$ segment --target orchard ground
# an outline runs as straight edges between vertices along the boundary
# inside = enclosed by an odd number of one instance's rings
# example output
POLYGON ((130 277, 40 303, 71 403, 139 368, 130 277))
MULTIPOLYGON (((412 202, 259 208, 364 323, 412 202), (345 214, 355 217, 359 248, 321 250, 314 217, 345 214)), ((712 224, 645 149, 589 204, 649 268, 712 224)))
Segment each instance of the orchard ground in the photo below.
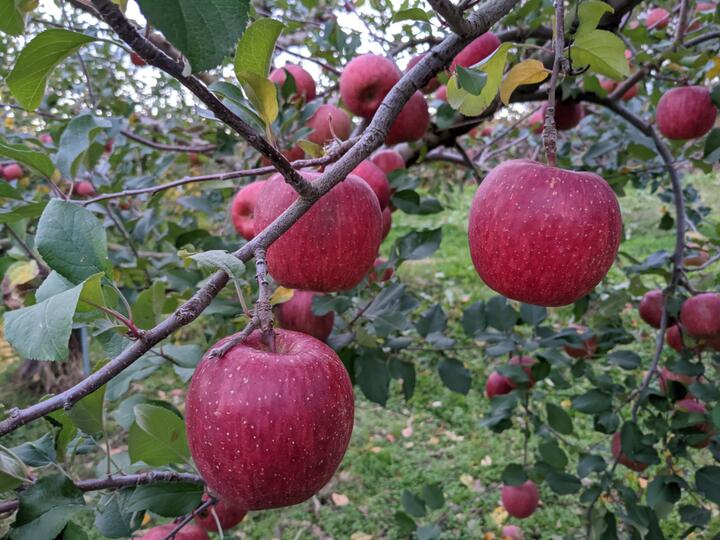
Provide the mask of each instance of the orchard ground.
MULTIPOLYGON (((458 338, 458 348, 448 352, 468 366, 474 379, 467 397, 448 390, 434 373, 442 354, 431 349, 410 351, 418 369, 416 392, 409 402, 405 402, 398 382, 392 382, 391 397, 385 409, 368 401, 356 388, 357 415, 352 441, 338 473, 315 499, 293 507, 250 514, 227 538, 308 540, 331 538, 335 539, 372 540, 410 537, 401 531, 394 514, 403 510, 401 499, 405 488, 417 493, 424 484, 439 483, 444 491, 445 505, 416 520, 420 526, 441 523, 444 539, 484 538, 484 533, 494 533, 498 539, 501 523, 519 523, 528 538, 556 539, 573 538, 584 526, 584 506, 571 503, 542 486, 540 510, 524 521, 509 519, 499 505, 499 479, 506 464, 522 460, 523 440, 520 418, 515 417, 514 428, 501 436, 477 425, 489 405, 482 390, 492 361, 462 335, 459 323, 463 308, 475 301, 495 295, 478 279, 470 260, 467 245, 467 214, 474 191, 473 184, 453 185, 438 195, 447 211, 431 216, 411 216, 395 211, 392 233, 383 245, 384 256, 395 239, 414 228, 443 226, 443 242, 432 258, 404 264, 399 271, 400 279, 424 294, 428 303, 440 302, 450 317, 450 335, 458 338)), ((656 228, 663 204, 650 191, 628 188, 626 197, 619 198, 626 225, 621 251, 641 260, 659 249, 672 250, 674 233, 656 228)), ((133 382, 135 392, 183 406, 184 386, 169 366, 146 381, 133 382)), ((13 361, 9 348, 0 347, 1 403, 22 406, 37 401, 37 396, 12 394, 13 384, 6 384, 20 362, 13 361)), ((651 328, 640 321, 635 308, 624 309, 624 320, 638 339, 633 347, 649 365, 655 339, 651 328)), ((609 437, 593 431, 589 415, 572 414, 576 432, 569 440, 596 441, 596 450, 608 456, 609 437)), ((687 179, 700 191, 704 203, 712 208, 720 208, 720 176, 693 176, 687 179)), ((6 436, 6 447, 38 438, 48 430, 40 421, 6 436)), ((679 538, 684 528, 675 512, 662 526, 667 538, 679 538)), ((709 540, 720 532, 720 516, 714 516, 708 531, 690 537, 709 540)), ((622 286, 628 282, 616 264, 608 276, 611 283, 622 286)), ((621 466, 618 473, 626 476, 634 487, 644 487, 641 477, 621 466)), ((554 321, 561 325, 570 318, 571 308, 554 309, 554 321)), ((709 464, 711 457, 698 450, 695 465, 709 464)), ((89 509, 76 521, 90 525, 94 516, 89 509)), ((122 448, 123 434, 113 437, 113 448, 122 448)), ((91 540, 103 539, 96 531, 87 531, 91 540)), ((567 397, 579 393, 579 387, 567 390, 567 397)), ((703 228, 719 226, 717 222, 705 221, 703 228)), ((152 524, 164 521, 153 516, 152 524)), ((113 457, 122 464, 122 454, 113 457)), ((544 382, 535 391, 541 393, 544 382)))

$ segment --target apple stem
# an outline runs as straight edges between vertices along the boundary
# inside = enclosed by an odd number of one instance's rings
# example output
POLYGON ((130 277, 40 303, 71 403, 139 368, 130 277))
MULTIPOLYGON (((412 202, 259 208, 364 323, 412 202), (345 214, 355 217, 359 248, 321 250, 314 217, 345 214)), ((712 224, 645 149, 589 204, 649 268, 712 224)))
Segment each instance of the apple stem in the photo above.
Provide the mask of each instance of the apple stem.
POLYGON ((563 0, 554 0, 556 17, 553 42, 554 58, 553 66, 551 76, 549 83, 547 106, 545 110, 544 126, 543 131, 543 142, 546 153, 546 159, 549 166, 556 166, 557 131, 555 121, 556 99, 556 89, 558 77, 565 60, 563 55, 564 45, 564 7, 563 0))
POLYGON ((262 335, 262 341, 272 352, 276 352, 275 342, 274 321, 269 291, 269 284, 267 278, 267 271, 266 252, 265 248, 259 248, 255 251, 256 269, 256 277, 258 284, 258 299, 255 305, 255 315, 258 320, 262 335))

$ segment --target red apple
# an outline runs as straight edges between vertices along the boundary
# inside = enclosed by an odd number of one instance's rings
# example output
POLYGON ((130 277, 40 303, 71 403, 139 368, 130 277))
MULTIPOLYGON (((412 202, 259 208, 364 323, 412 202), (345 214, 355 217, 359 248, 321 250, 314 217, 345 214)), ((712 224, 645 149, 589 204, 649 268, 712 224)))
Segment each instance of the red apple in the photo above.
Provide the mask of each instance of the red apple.
MULTIPOLYGON (((291 162, 305 158, 305 153, 300 146, 293 146, 292 148, 285 150, 281 151, 281 153, 287 160, 291 162)), ((264 154, 261 158, 261 165, 266 166, 272 165, 270 161, 264 154)))
POLYGON ((503 395, 507 394, 513 390, 513 388, 508 378, 496 371, 493 371, 488 378, 485 387, 485 392, 488 398, 492 399, 494 397, 498 395, 503 395))
POLYGON ((544 124, 544 107, 536 111, 529 116, 527 120, 528 125, 531 131, 536 134, 539 134, 543 132, 544 124))
POLYGON ((678 325, 673 325, 667 329, 665 336, 666 344, 670 347, 678 352, 685 350, 684 340, 678 325))
POLYGON ((703 338, 711 338, 720 336, 720 293, 710 292, 699 294, 688 299, 682 304, 680 316, 684 328, 691 336, 703 338))
MULTIPOLYGON (((675 406, 678 411, 697 414, 704 416, 707 416, 707 409, 705 405, 691 398, 687 398, 677 402, 675 406)), ((712 425, 709 421, 701 421, 688 427, 690 427, 697 431, 709 434, 707 438, 698 442, 691 444, 692 447, 697 448, 704 448, 709 445, 711 436, 715 431, 712 425)))
POLYGON ((451 63, 450 70, 453 73, 458 65, 468 68, 480 62, 492 54, 500 45, 500 40, 491 32, 487 32, 474 40, 458 53, 451 63))
POLYGON ((23 171, 19 164, 15 163, 10 164, 6 165, 2 168, 2 172, 5 179, 9 181, 21 178, 23 175, 23 171))
POLYGON ((700 266, 709 260, 710 256, 709 252, 701 247, 700 245, 693 243, 688 243, 686 246, 688 250, 694 252, 687 256, 683 260, 683 265, 687 267, 700 266))
MULTIPOLYGON (((596 335, 592 335, 591 337, 583 340, 582 345, 579 346, 565 345, 563 347, 566 353, 573 358, 590 358, 597 352, 598 344, 596 335)), ((587 333, 590 330, 586 327, 578 325, 573 325, 579 335, 587 333)))
MULTIPOLYGON (((562 131, 571 129, 578 125, 584 116, 584 112, 581 104, 577 102, 569 100, 556 102, 554 118, 556 126, 556 129, 562 131)), ((544 122, 545 111, 548 105, 546 101, 541 110, 541 114, 544 122)))
POLYGON ((330 312, 322 316, 315 315, 312 311, 312 304, 314 296, 323 296, 310 291, 295 290, 291 299, 278 305, 277 316, 281 327, 286 329, 304 333, 314 337, 322 341, 326 340, 332 331, 334 319, 334 312, 330 312))
MULTIPOLYGON (((516 365, 521 366, 523 370, 526 374, 529 380, 529 382, 520 385, 524 387, 531 388, 535 385, 535 381, 532 376, 532 365, 536 362, 532 357, 524 356, 514 356, 509 359, 508 363, 511 365, 516 365)), ((514 383, 508 376, 507 381, 508 385, 513 389, 517 388, 518 384, 514 383)))
POLYGON ((134 66, 142 67, 146 65, 146 61, 138 54, 134 52, 132 52, 130 56, 131 62, 134 66))
POLYGON ((516 525, 507 525, 502 528, 502 540, 524 540, 524 534, 521 528, 516 525))
MULTIPOLYGON (((427 85, 420 90, 425 94, 429 94, 435 91, 440 85, 440 81, 435 77, 429 81, 427 85)), ((406 70, 406 72, 410 71, 414 66, 424 58, 427 53, 423 53, 412 57, 408 63, 406 70)))
POLYGON ((46 133, 42 133, 39 137, 40 142, 47 145, 48 144, 52 144, 53 140, 51 135, 46 133))
POLYGON ((482 128, 481 133, 480 133, 482 137, 488 137, 492 136, 493 132, 493 126, 487 125, 482 128))
MULTIPOLYGON (((228 530, 234 527, 242 521, 247 513, 245 510, 232 506, 221 499, 217 504, 212 507, 212 512, 210 508, 198 514, 194 521, 200 527, 211 532, 217 532, 217 525, 216 516, 223 531, 228 530)), ((208 496, 204 493, 202 500, 206 501, 208 496)))
MULTIPOLYGON (((322 342, 305 334, 281 329, 275 331, 275 351, 268 350, 259 331, 254 332, 244 342, 233 347, 220 358, 205 356, 194 373, 186 398, 186 422, 189 447, 194 461, 209 490, 233 506, 252 511, 293 505, 307 500, 328 482, 340 463, 347 448, 353 427, 354 403, 352 387, 347 371, 335 352, 322 342)), ((223 345, 230 337, 220 341, 214 347, 223 345)))
MULTIPOLYGON (((358 177, 351 174, 327 193, 286 232, 270 246, 267 253, 269 271, 278 284, 290 288, 323 292, 342 291, 353 288, 361 282, 373 264, 381 242, 382 228, 382 216, 377 197, 367 183, 358 177)), ((281 175, 276 174, 269 179, 260 194, 255 211, 255 234, 259 232, 272 222, 299 197, 293 188, 286 183, 281 175)), ((315 181, 321 174, 310 172, 301 172, 308 181, 315 181)))
POLYGON ((711 99, 709 90, 702 86, 686 86, 671 89, 663 94, 658 103, 656 113, 656 120, 658 128, 665 137, 672 140, 688 140, 702 137, 712 129, 717 115, 717 110, 711 99))
POLYGON ((405 105, 391 125, 385 141, 386 145, 392 145, 404 142, 411 142, 419 140, 424 136, 428 129, 430 122, 430 118, 427 103, 422 93, 418 91, 414 93, 405 105))
POLYGON ((671 381, 687 387, 698 381, 697 377, 688 375, 675 373, 671 371, 666 367, 663 367, 659 373, 659 383, 662 391, 667 393, 669 385, 671 381))
POLYGON ((200 159, 198 153, 196 152, 189 152, 188 155, 188 161, 192 166, 197 165, 200 163, 200 159))
POLYGON ((528 480, 524 483, 516 486, 503 485, 501 492, 501 496, 502 504, 506 511, 512 516, 519 519, 527 518, 535 512, 538 506, 539 500, 539 493, 536 485, 532 480, 528 480))
POLYGON ((385 174, 379 167, 369 160, 363 160, 351 173, 359 177, 367 183, 376 195, 381 209, 385 209, 388 205, 390 200, 391 192, 389 183, 385 174))
POLYGON ((96 191, 93 185, 90 181, 84 180, 78 182, 73 185, 73 193, 80 197, 86 197, 95 195, 96 191))
POLYGON ((622 452, 621 435, 619 431, 614 433, 611 444, 611 449, 613 457, 618 460, 619 463, 636 472, 643 472, 648 466, 648 464, 633 460, 622 452))
MULTIPOLYGON (((608 79, 602 79, 600 82, 601 87, 606 90, 609 94, 613 92, 619 83, 615 81, 608 79)), ((622 97, 622 101, 627 101, 631 99, 637 95, 639 90, 637 84, 635 84, 624 93, 622 97)))
MULTIPOLYGON (((174 537, 175 540, 209 540, 209 537, 205 529, 193 524, 188 524, 183 527, 174 537)), ((154 527, 148 530, 141 536, 142 540, 164 540, 173 530, 177 525, 174 523, 169 523, 164 525, 154 527)))
POLYGON ((386 175, 395 170, 402 169, 406 167, 404 159, 400 153, 394 150, 387 149, 381 150, 372 156, 371 161, 377 165, 386 175))
POLYGON ((314 130, 307 137, 307 139, 314 143, 322 146, 333 141, 336 137, 341 140, 345 140, 349 138, 352 127, 351 121, 347 113, 343 110, 330 104, 324 104, 319 107, 308 121, 306 126, 314 130))
POLYGON ((388 206, 382 210, 382 240, 384 240, 388 235, 392 227, 392 209, 388 206))
POLYGON ((385 282, 391 279, 394 273, 394 269, 390 266, 387 266, 388 261, 379 257, 375 261, 373 267, 368 275, 368 282, 371 284, 378 282, 385 282))
POLYGON ((670 19, 670 13, 663 8, 657 7, 659 8, 654 8, 648 11, 646 16, 645 23, 646 28, 650 30, 653 29, 663 29, 667 27, 669 23, 670 19))
POLYGON ((294 98, 298 100, 311 101, 316 97, 316 87, 315 82, 311 75, 300 66, 290 63, 286 63, 283 67, 272 70, 269 77, 271 81, 280 86, 284 85, 287 77, 287 71, 291 74, 294 80, 296 89, 294 98))
POLYGON ((435 98, 439 100, 441 100, 447 102, 448 99, 447 94, 447 85, 443 85, 439 87, 439 88, 435 93, 435 98))
POLYGON ((572 303, 587 295, 604 277, 615 259, 619 245, 622 225, 619 205, 613 191, 602 178, 592 173, 572 171, 548 166, 529 160, 508 160, 492 170, 478 188, 471 207, 469 219, 469 247, 474 266, 482 279, 489 287, 511 299, 542 306, 560 306, 572 303))
POLYGON ((663 291, 659 289, 655 289, 645 293, 640 302, 638 310, 640 316, 646 323, 655 328, 660 328, 662 314, 664 307, 663 291))
POLYGON ((108 139, 104 145, 104 151, 105 153, 109 153, 112 152, 113 148, 113 139, 108 139))
POLYGON ((365 54, 353 58, 347 65, 340 76, 339 85, 340 93, 344 104, 352 113, 365 118, 370 118, 374 115, 382 101, 392 88, 401 79, 401 73, 392 61, 383 56, 372 54, 365 54))
POLYGON ((241 236, 247 240, 251 240, 255 236, 254 223, 254 216, 255 208, 260 192, 265 185, 265 181, 255 181, 242 187, 233 198, 230 211, 233 224, 236 230, 241 236))

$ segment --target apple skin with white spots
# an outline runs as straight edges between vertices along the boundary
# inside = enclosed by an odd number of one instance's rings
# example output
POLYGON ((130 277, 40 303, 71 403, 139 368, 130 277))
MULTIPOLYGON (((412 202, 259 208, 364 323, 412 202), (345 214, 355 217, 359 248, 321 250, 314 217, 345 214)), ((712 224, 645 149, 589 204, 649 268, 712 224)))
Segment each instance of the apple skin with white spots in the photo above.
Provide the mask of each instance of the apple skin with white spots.
MULTIPOLYGON (((248 511, 290 506, 307 500, 329 481, 343 458, 351 436, 354 419, 354 400, 351 382, 345 368, 333 350, 319 340, 302 333, 275 329, 275 353, 262 343, 261 333, 257 331, 219 358, 210 358, 207 353, 195 371, 188 391, 186 403, 186 426, 191 455, 210 492, 229 504, 248 511)), ((213 348, 220 346, 232 336, 219 341, 213 348)))
POLYGON ((291 299, 278 305, 277 308, 277 317, 280 324, 283 328, 300 332, 310 335, 324 342, 328 338, 332 331, 334 320, 334 312, 331 311, 322 316, 315 315, 312 310, 313 298, 318 294, 311 291, 295 290, 291 299))
POLYGON ((511 299, 542 306, 561 306, 573 303, 588 294, 604 277, 614 262, 620 242, 622 223, 618 200, 610 187, 600 176, 587 172, 577 172, 549 166, 529 160, 510 160, 494 168, 478 187, 470 210, 468 235, 471 258, 479 275, 490 288, 511 299))

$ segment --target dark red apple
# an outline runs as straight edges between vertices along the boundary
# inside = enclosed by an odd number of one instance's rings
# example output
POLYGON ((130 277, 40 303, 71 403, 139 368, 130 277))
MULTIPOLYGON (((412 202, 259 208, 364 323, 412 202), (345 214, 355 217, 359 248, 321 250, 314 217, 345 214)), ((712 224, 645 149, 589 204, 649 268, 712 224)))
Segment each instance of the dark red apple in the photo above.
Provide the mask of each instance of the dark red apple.
MULTIPOLYGON (((554 118, 557 130, 563 131, 572 129, 578 125, 584 116, 584 111, 582 105, 577 102, 569 100, 556 102, 554 118)), ((542 118, 544 123, 545 112, 548 105, 546 102, 541 109, 542 118)))
MULTIPOLYGON (((425 94, 429 94, 435 91, 440 85, 440 83, 436 76, 430 80, 427 85, 420 90, 425 94)), ((414 66, 424 58, 427 53, 423 53, 412 57, 408 63, 406 70, 406 72, 410 71, 414 66)))
POLYGON ((73 193, 80 197, 86 197, 95 195, 96 191, 93 185, 90 181, 84 180, 78 182, 74 184, 73 189, 73 193))
MULTIPOLYGON (((608 79, 604 79, 600 81, 601 87, 606 90, 609 94, 613 92, 619 83, 615 81, 608 79)), ((623 101, 627 101, 638 95, 639 88, 637 84, 635 84, 626 91, 621 98, 623 101)))
POLYGON ((683 303, 681 308, 680 319, 683 324, 683 328, 692 336, 702 338, 712 338, 720 335, 720 293, 710 292, 698 294, 690 298, 683 303))
POLYGON ((503 485, 501 492, 501 496, 502 504, 506 511, 512 516, 519 519, 527 518, 535 512, 538 506, 539 500, 539 492, 535 483, 531 480, 527 480, 525 483, 515 486, 503 485))
POLYGON ((250 183, 240 189, 233 198, 231 206, 231 219, 236 230, 241 236, 247 240, 251 240, 255 236, 254 223, 254 216, 255 208, 259 194, 266 182, 261 180, 250 183))
MULTIPOLYGON (((174 537, 175 540, 209 540, 209 537, 205 529, 193 524, 188 524, 183 527, 174 537)), ((154 527, 148 530, 141 536, 142 540, 164 540, 173 530, 177 525, 173 523, 163 525, 154 527)))
POLYGON ((390 266, 388 266, 388 261, 382 258, 378 257, 375 261, 372 269, 368 275, 368 282, 371 284, 378 282, 385 282, 391 279, 394 273, 394 269, 390 266))
POLYGON ((592 173, 572 171, 548 166, 529 160, 508 160, 492 170, 478 188, 471 207, 469 219, 469 247, 474 266, 483 280, 489 287, 511 299, 542 306, 560 306, 572 303, 587 295, 604 277, 615 259, 619 245, 622 225, 619 205, 613 191, 602 178, 592 173))
POLYGON ((114 143, 113 139, 108 139, 104 145, 104 152, 107 153, 111 153, 113 149, 113 145, 114 143))
POLYGON ((508 378, 496 371, 493 371, 489 376, 486 382, 485 388, 485 392, 488 398, 492 399, 494 397, 498 395, 505 395, 512 391, 513 389, 508 378))
POLYGON ((709 90, 702 86, 686 86, 673 88, 663 94, 658 103, 656 113, 656 120, 659 131, 667 138, 673 140, 688 140, 702 137, 712 129, 717 115, 717 110, 712 101, 709 90))
POLYGON ((138 54, 134 52, 132 52, 130 56, 131 62, 134 66, 142 67, 146 65, 146 61, 138 54))
POLYGON ((451 63, 450 70, 453 73, 458 65, 468 68, 480 62, 492 54, 500 45, 500 40, 491 32, 487 32, 474 40, 458 53, 451 63))
MULTIPOLYGON (((210 508, 198 514, 194 521, 200 527, 207 531, 214 532, 218 532, 217 524, 218 520, 223 531, 228 530, 234 527, 242 521, 247 513, 246 511, 228 504, 224 501, 220 500, 217 504, 212 507, 212 512, 210 508), (217 522, 215 517, 217 515, 217 522)), ((207 501, 208 496, 204 494, 202 500, 207 501)))
POLYGON ((322 316, 315 315, 312 311, 312 304, 314 296, 323 296, 316 293, 308 291, 295 290, 291 299, 278 305, 277 312, 278 320, 282 328, 304 333, 312 336, 322 341, 326 340, 332 331, 334 319, 334 312, 330 312, 322 316))
POLYGON ((283 67, 272 70, 269 76, 271 81, 280 86, 284 85, 287 78, 287 71, 291 74, 294 79, 296 90, 293 98, 297 100, 312 101, 316 96, 316 87, 315 82, 311 75, 300 66, 290 63, 286 63, 283 67))
POLYGON ((654 8, 648 11, 646 16, 645 23, 646 28, 650 30, 655 29, 663 29, 668 26, 670 19, 670 13, 663 8, 657 7, 659 8, 654 8))
POLYGON ((638 312, 640 316, 646 323, 655 328, 660 328, 662 314, 664 307, 663 291, 659 289, 655 289, 644 294, 639 304, 638 312))
POLYGON ((347 65, 340 76, 339 87, 342 100, 345 105, 352 113, 365 118, 370 118, 374 115, 382 101, 392 88, 401 79, 401 72, 393 62, 384 56, 372 54, 365 54, 353 58, 347 65))
MULTIPOLYGON (((347 371, 334 351, 317 339, 302 333, 280 329, 275 331, 275 351, 268 350, 258 330, 241 343, 233 347, 220 358, 205 356, 194 373, 186 398, 186 422, 189 447, 194 461, 209 490, 233 506, 251 511, 294 505, 307 500, 329 481, 340 463, 347 448, 353 427, 354 403, 352 387, 347 371)), ((222 346, 230 337, 219 341, 214 347, 222 346)))
POLYGON ((324 104, 319 107, 308 121, 307 127, 314 129, 306 138, 314 143, 322 146, 333 141, 336 137, 340 140, 345 140, 349 138, 352 127, 351 121, 348 115, 344 110, 329 104, 324 104))
POLYGON ((388 206, 382 210, 382 240, 384 240, 388 235, 392 227, 392 209, 388 206))
MULTIPOLYGON (((535 381, 532 376, 532 365, 536 362, 532 357, 524 356, 514 356, 509 359, 508 363, 511 365, 516 365, 521 366, 529 379, 529 382, 523 384, 520 386, 531 388, 535 385, 535 381)), ((510 378, 507 378, 507 382, 512 389, 517 388, 518 384, 514 383, 510 378)))
POLYGON ((524 534, 521 528, 516 525, 507 525, 502 528, 502 540, 524 540, 524 534))
POLYGON ((673 325, 667 329, 665 336, 666 344, 670 347, 678 352, 682 352, 685 348, 684 341, 684 336, 682 336, 680 329, 678 325, 673 325))
MULTIPOLYGON (((590 338, 584 339, 581 346, 564 345, 563 347, 567 355, 573 358, 591 358, 597 351, 598 346, 597 337, 593 334, 590 338)), ((580 325, 573 325, 578 334, 586 334, 589 330, 588 328, 580 325)))
MULTIPOLYGON (((707 412, 705 405, 691 398, 687 398, 677 402, 675 406, 676 410, 683 412, 698 414, 706 418, 707 412)), ((704 448, 709 445, 711 436, 715 431, 711 423, 707 420, 696 423, 689 427, 694 429, 694 430, 708 434, 707 438, 689 445, 695 448, 704 448)))
POLYGON ((377 165, 386 175, 395 170, 406 168, 405 161, 401 154, 395 150, 385 149, 386 150, 381 150, 372 156, 371 161, 377 165))
POLYGON ((621 435, 619 431, 614 433, 611 444, 611 449, 613 457, 618 460, 619 463, 636 472, 643 472, 648 466, 648 464, 633 460, 622 452, 621 435))
MULTIPOLYGON (((266 251, 269 271, 278 284, 290 288, 326 292, 343 291, 353 288, 363 280, 372 266, 382 239, 382 216, 378 198, 366 182, 351 174, 327 193, 266 251)), ((271 223, 299 197, 293 188, 286 183, 281 175, 276 174, 269 179, 260 194, 255 211, 255 234, 259 232, 271 223)), ((301 172, 309 181, 315 181, 321 174, 310 172, 301 172)))
POLYGON ((430 118, 427 103, 422 93, 418 91, 414 93, 405 105, 391 125, 385 141, 386 145, 394 145, 403 142, 411 142, 419 140, 424 136, 428 129, 430 122, 430 118))
MULTIPOLYGON (((291 162, 305 158, 305 152, 300 146, 294 146, 288 149, 281 151, 281 153, 287 160, 291 162)), ((271 165, 270 160, 265 156, 261 156, 261 163, 263 166, 267 166, 271 165)))
POLYGON ((15 163, 13 163, 3 166, 2 171, 4 178, 9 181, 21 178, 23 175, 23 171, 19 164, 15 163))
POLYGON ((369 160, 364 160, 351 172, 365 181, 373 191, 377 197, 381 209, 385 209, 388 205, 390 200, 391 192, 389 183, 385 174, 379 167, 369 160))

